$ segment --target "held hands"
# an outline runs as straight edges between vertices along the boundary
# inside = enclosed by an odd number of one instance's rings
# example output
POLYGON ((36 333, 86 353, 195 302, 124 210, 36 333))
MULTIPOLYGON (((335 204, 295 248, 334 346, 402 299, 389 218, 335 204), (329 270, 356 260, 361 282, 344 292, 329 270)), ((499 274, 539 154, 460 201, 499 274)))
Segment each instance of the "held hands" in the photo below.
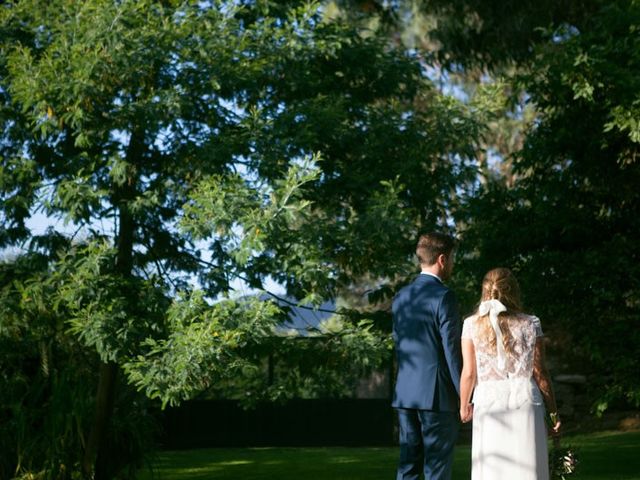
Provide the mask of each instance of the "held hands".
POLYGON ((470 422, 473 416, 473 404, 469 403, 470 404, 461 405, 460 410, 460 417, 462 422, 465 423, 470 422))

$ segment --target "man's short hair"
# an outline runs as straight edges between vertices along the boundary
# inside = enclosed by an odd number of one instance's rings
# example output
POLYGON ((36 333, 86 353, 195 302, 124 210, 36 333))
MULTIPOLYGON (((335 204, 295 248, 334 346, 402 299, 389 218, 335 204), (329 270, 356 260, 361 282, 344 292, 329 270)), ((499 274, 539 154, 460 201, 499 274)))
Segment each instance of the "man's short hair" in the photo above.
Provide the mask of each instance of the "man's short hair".
POLYGON ((416 253, 421 264, 426 265, 431 265, 435 264, 440 254, 447 256, 451 254, 455 246, 455 241, 453 237, 439 232, 431 232, 420 235, 416 249, 416 253))

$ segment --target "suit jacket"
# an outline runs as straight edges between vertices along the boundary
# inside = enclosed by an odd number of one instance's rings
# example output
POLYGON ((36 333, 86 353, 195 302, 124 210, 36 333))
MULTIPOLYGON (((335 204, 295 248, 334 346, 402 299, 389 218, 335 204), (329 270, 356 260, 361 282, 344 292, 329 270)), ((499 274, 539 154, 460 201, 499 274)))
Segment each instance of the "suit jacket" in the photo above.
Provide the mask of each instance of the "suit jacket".
POLYGON ((397 378, 392 406, 396 408, 419 409, 438 411, 457 411, 459 407, 459 395, 460 373, 462 368, 461 345, 461 322, 454 294, 435 277, 421 273, 414 282, 400 290, 393 301, 393 334, 396 350, 398 369, 397 378))

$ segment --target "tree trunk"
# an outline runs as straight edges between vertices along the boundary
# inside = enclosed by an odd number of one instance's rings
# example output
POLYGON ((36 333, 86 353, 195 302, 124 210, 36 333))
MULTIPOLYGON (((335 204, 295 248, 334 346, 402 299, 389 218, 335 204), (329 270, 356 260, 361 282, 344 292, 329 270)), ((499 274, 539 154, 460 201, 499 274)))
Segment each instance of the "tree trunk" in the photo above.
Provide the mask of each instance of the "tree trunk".
POLYGON ((117 374, 117 366, 114 362, 100 364, 98 388, 96 396, 96 402, 95 413, 92 427, 85 452, 83 462, 83 473, 85 478, 90 479, 104 479, 108 477, 108 473, 105 471, 106 463, 106 447, 108 439, 107 430, 114 404, 115 396, 115 385, 117 374))
MULTIPOLYGON (((93 480, 109 480, 113 474, 110 468, 111 453, 109 447, 109 427, 115 403, 118 366, 115 362, 101 363, 96 401, 95 415, 83 461, 83 473, 85 478, 93 480)), ((123 280, 130 278, 133 270, 133 251, 135 227, 135 221, 129 207, 130 202, 135 199, 136 194, 137 170, 134 165, 135 159, 140 159, 144 148, 143 140, 144 136, 142 131, 134 131, 127 149, 128 176, 124 184, 115 186, 113 199, 119 213, 118 230, 116 241, 117 252, 115 270, 123 280)))

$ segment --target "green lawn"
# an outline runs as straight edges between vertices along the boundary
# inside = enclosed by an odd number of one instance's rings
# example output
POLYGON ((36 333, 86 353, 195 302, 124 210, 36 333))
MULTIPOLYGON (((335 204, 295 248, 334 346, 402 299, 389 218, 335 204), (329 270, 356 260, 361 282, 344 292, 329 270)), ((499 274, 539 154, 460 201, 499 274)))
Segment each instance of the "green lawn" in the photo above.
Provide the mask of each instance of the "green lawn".
MULTIPOLYGON (((390 479, 394 477, 394 470, 398 452, 396 448, 248 448, 244 449, 215 449, 163 452, 156 459, 153 472, 146 471, 140 478, 144 480, 202 480, 206 479, 235 480, 291 480, 295 479, 324 480, 390 479)), ((580 460, 580 471, 571 479, 580 480, 640 480, 640 432, 619 433, 614 431, 594 434, 575 436, 566 439, 566 443, 575 446, 580 460)), ((457 447, 453 479, 458 480, 470 479, 470 448, 466 446, 457 447)))

